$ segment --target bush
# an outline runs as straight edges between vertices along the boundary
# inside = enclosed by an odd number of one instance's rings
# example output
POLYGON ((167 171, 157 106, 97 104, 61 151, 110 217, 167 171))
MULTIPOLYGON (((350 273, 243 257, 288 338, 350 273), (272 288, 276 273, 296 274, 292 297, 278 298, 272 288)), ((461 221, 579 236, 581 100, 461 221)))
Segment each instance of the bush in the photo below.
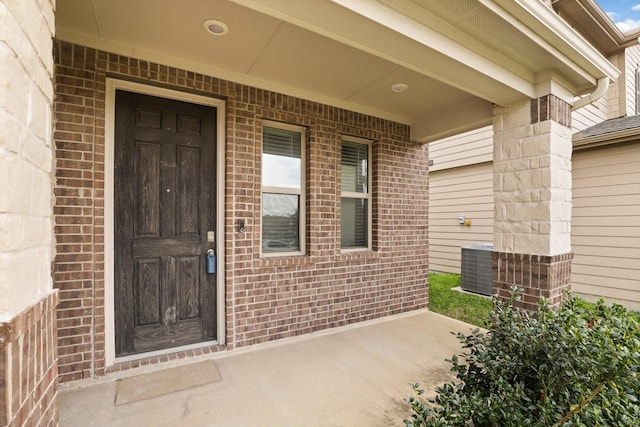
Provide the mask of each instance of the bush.
POLYGON ((570 298, 556 311, 549 310, 545 302, 541 301, 537 313, 529 314, 512 306, 519 295, 514 289, 510 301, 501 302, 494 299, 492 313, 489 320, 489 332, 484 334, 478 329, 472 330, 470 335, 456 334, 466 350, 460 357, 455 355, 449 360, 458 380, 437 387, 435 400, 425 402, 419 397, 423 392, 417 383, 412 385, 415 396, 407 400, 413 412, 410 419, 405 420, 406 426, 597 426, 625 426, 640 425, 640 380, 638 376, 640 361, 640 325, 636 316, 620 305, 606 306, 603 301, 584 309, 576 298, 570 298))

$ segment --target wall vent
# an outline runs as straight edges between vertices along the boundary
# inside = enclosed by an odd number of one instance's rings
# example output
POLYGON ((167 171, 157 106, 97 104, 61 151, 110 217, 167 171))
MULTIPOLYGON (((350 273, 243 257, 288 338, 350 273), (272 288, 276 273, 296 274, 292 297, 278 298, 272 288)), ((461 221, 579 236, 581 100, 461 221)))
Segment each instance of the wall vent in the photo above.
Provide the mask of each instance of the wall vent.
POLYGON ((493 290, 493 273, 492 262, 493 243, 475 243, 470 245, 462 247, 461 260, 461 276, 462 282, 461 286, 463 290, 490 296, 493 290))

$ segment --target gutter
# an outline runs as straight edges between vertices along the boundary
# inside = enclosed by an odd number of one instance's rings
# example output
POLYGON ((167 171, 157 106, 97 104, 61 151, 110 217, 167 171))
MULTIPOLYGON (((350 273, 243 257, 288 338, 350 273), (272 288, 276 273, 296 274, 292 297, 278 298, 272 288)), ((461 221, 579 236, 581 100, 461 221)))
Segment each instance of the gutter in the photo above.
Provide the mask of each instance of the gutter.
POLYGON ((604 95, 608 89, 610 80, 608 77, 604 77, 597 80, 597 85, 595 90, 591 93, 578 99, 571 108, 572 111, 575 111, 596 101, 604 95))

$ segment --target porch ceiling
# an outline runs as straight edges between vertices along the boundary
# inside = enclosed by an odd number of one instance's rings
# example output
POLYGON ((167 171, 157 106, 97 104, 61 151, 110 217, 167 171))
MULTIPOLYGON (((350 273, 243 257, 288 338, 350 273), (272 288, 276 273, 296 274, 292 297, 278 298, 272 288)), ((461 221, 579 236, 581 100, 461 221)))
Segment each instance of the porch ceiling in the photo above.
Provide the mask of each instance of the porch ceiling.
POLYGON ((529 0, 306 0, 134 0, 57 0, 56 31, 59 39, 163 64, 170 65, 365 113, 412 125, 412 139, 424 142, 491 123, 492 104, 505 105, 526 97, 538 96, 552 84, 568 97, 593 90, 597 79, 604 77, 617 78, 617 70, 542 2, 529 0), (202 25, 207 18, 221 20, 229 26, 229 33, 222 37, 207 34, 202 25), (394 83, 406 83, 409 89, 399 94, 390 90, 394 83))

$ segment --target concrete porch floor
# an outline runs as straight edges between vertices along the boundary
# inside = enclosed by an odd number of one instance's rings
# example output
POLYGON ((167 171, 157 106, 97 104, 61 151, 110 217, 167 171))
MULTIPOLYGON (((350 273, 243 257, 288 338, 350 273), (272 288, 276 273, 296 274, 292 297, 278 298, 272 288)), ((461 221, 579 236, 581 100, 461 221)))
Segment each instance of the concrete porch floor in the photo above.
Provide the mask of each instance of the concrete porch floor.
POLYGON ((219 372, 218 380, 179 391, 165 392, 166 383, 158 382, 156 389, 158 396, 124 403, 118 397, 120 381, 124 381, 122 373, 97 379, 61 385, 59 396, 59 423, 61 427, 83 426, 385 426, 404 426, 402 420, 410 415, 409 407, 402 400, 412 394, 409 384, 418 381, 429 391, 453 376, 445 359, 461 351, 460 344, 450 332, 468 332, 472 326, 425 310, 281 341, 173 363, 127 371, 126 378, 141 375, 150 376, 162 369, 210 360, 219 372))

